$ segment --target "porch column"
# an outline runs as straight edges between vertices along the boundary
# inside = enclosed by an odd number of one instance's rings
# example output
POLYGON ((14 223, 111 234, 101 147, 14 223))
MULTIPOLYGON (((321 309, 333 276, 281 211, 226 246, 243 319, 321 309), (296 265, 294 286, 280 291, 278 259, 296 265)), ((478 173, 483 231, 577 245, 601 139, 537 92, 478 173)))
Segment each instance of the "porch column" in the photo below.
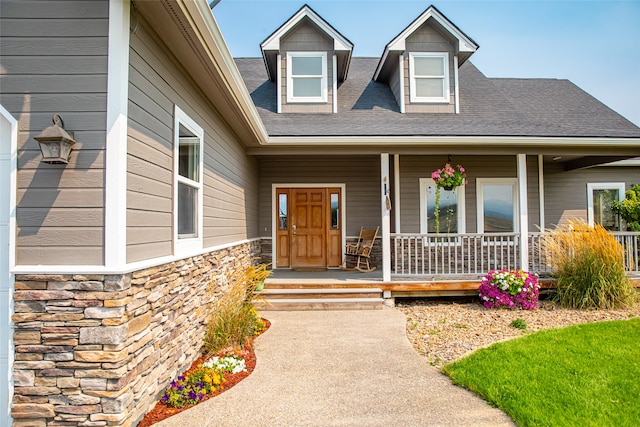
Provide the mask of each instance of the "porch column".
POLYGON ((528 240, 528 210, 527 201, 528 197, 527 188, 527 171, 526 154, 517 154, 517 173, 519 205, 520 239, 520 268, 524 270, 529 270, 529 260, 528 251, 529 247, 528 240))
POLYGON ((383 281, 390 281, 391 277, 390 236, 390 210, 387 209, 387 199, 389 192, 390 181, 389 174, 389 153, 381 153, 381 183, 381 218, 382 240, 382 263, 383 281))

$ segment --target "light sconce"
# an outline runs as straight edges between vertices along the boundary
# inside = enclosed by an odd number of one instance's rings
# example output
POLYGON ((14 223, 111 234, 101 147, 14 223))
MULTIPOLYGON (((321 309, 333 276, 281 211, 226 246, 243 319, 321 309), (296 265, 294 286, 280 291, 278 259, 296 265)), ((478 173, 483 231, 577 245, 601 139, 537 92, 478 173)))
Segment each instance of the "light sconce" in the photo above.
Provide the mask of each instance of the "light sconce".
POLYGON ((41 161, 52 164, 67 164, 73 146, 76 142, 73 138, 73 133, 69 133, 64 128, 64 123, 62 117, 59 113, 55 113, 52 118, 53 125, 46 128, 40 134, 34 138, 38 141, 41 151, 43 157, 41 161))

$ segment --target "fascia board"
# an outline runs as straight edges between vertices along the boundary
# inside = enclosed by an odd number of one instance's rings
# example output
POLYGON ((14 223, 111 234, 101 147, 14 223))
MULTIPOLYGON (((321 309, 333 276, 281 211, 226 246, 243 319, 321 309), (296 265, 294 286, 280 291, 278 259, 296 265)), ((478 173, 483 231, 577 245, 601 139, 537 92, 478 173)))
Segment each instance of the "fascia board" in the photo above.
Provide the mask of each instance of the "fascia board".
POLYGON ((346 146, 350 145, 373 146, 384 145, 405 146, 413 146, 420 145, 426 147, 433 145, 451 145, 453 149, 457 145, 467 146, 472 145, 479 145, 492 147, 509 146, 525 146, 579 147, 628 148, 632 150, 629 154, 640 153, 640 138, 613 138, 591 137, 524 137, 518 136, 514 137, 504 136, 497 137, 489 136, 382 136, 270 136, 266 146, 298 146, 302 147, 315 146, 346 146))
POLYGON ((214 17, 206 2, 195 2, 184 0, 178 0, 179 5, 190 19, 191 24, 200 42, 205 49, 211 61, 219 71, 219 75, 223 78, 228 91, 236 102, 244 117, 245 122, 247 123, 259 144, 264 144, 268 138, 268 134, 241 76, 214 17))
POLYGON ((351 51, 353 48, 353 44, 329 25, 309 7, 305 5, 292 17, 283 25, 264 41, 261 45, 261 50, 280 50, 280 39, 296 25, 299 21, 305 17, 307 17, 319 27, 334 40, 334 50, 341 51, 351 51))

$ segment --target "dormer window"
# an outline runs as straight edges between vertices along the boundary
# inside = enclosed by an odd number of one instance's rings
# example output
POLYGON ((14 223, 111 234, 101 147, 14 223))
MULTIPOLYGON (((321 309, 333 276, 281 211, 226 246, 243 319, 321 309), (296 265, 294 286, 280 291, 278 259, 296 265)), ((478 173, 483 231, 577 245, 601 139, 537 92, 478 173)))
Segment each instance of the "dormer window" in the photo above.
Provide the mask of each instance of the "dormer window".
POLYGON ((295 103, 296 102, 306 103, 321 102, 327 103, 327 52, 287 52, 287 102, 295 103))
POLYGON ((449 80, 449 56, 447 52, 431 53, 419 53, 409 52, 410 92, 410 101, 418 103, 431 103, 442 102, 449 103, 450 99, 449 89, 450 85, 449 80))

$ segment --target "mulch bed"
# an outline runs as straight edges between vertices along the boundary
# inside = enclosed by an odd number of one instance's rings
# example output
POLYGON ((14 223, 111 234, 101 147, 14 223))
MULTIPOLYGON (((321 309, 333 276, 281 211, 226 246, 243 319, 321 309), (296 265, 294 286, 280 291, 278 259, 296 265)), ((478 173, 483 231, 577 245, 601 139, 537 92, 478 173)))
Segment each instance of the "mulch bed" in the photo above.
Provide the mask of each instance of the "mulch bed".
MULTIPOLYGON (((256 358, 252 342, 246 349, 248 353, 245 358, 246 371, 235 374, 225 373, 225 381, 219 389, 205 396, 202 402, 214 397, 230 389, 247 377, 252 373, 256 365, 256 358)), ((148 427, 174 415, 193 407, 175 408, 167 405, 160 400, 151 411, 147 413, 137 427, 148 427)), ((201 356, 193 362, 189 369, 184 373, 187 373, 195 369, 201 364, 207 361, 210 357, 201 356)), ((266 325, 263 334, 270 326, 270 321, 263 319, 266 325)))

